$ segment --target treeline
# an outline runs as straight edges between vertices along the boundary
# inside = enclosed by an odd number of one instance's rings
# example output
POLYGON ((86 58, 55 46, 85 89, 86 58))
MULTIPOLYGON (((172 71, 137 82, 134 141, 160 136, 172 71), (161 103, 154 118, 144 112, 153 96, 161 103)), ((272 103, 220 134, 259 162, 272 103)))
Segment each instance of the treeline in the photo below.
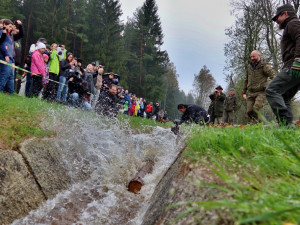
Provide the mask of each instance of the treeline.
POLYGON ((167 51, 162 50, 163 38, 164 37, 160 20, 158 13, 158 8, 155 0, 146 0, 141 7, 137 9, 133 16, 124 24, 120 18, 122 14, 121 4, 120 0, 0 0, 0 14, 2 18, 8 18, 14 20, 18 19, 22 20, 24 29, 25 36, 22 41, 22 52, 24 57, 28 51, 31 44, 36 42, 38 38, 42 37, 46 38, 49 44, 54 43, 65 44, 68 51, 72 52, 75 56, 81 58, 85 65, 94 61, 98 61, 105 66, 105 71, 108 72, 112 71, 120 75, 122 86, 138 96, 146 98, 148 102, 161 102, 170 117, 174 118, 178 116, 176 106, 180 103, 192 103, 194 98, 190 95, 186 96, 184 92, 179 90, 177 77, 178 77, 175 66, 170 62, 167 51))

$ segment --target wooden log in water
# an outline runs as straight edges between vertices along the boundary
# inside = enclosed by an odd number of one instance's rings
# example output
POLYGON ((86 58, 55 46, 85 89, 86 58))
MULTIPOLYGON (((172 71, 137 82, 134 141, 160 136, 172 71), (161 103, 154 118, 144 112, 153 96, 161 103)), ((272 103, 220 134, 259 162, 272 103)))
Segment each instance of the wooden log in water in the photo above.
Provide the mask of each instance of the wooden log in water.
POLYGON ((147 174, 152 173, 153 169, 154 163, 152 160, 148 160, 145 165, 144 165, 130 182, 129 181, 128 187, 128 191, 129 191, 135 194, 139 193, 139 192, 144 184, 145 184, 143 180, 143 179, 147 174))

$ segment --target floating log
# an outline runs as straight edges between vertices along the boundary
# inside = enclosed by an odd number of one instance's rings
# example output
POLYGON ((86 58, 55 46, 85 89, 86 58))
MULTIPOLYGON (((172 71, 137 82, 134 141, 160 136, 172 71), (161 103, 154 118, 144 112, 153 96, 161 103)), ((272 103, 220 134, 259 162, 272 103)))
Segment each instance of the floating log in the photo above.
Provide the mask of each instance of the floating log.
POLYGON ((152 173, 154 164, 154 161, 150 160, 148 160, 145 165, 145 167, 144 165, 130 182, 129 181, 128 187, 128 191, 129 191, 135 194, 139 193, 139 192, 144 184, 145 184, 143 180, 143 179, 147 174, 152 173))

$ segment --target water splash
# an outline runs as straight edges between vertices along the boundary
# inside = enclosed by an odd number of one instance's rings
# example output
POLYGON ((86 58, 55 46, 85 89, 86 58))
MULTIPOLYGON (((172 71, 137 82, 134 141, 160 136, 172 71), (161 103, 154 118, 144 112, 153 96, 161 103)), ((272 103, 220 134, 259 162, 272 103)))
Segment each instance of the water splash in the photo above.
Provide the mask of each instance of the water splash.
POLYGON ((13 225, 28 224, 49 224, 53 225, 76 224, 112 224, 135 225, 139 224, 147 208, 151 196, 156 186, 183 146, 176 136, 170 130, 157 127, 147 134, 133 132, 125 121, 121 123, 116 120, 109 120, 96 116, 92 113, 87 113, 71 109, 62 109, 48 112, 48 118, 43 125, 57 132, 58 138, 63 145, 59 145, 62 156, 62 163, 72 179, 73 185, 67 190, 60 193, 53 199, 47 201, 36 210, 32 211, 24 218, 14 221, 13 225), (155 162, 153 172, 144 177, 145 184, 142 188, 141 193, 136 195, 127 191, 127 185, 137 172, 149 158, 155 162), (86 174, 87 180, 80 182, 80 174, 86 174))

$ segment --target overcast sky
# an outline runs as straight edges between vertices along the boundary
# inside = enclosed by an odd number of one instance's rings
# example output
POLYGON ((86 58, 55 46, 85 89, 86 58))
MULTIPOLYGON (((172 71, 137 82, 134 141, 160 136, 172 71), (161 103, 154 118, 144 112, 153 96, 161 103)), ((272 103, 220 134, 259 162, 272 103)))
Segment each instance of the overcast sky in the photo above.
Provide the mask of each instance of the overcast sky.
MULTIPOLYGON (((216 0, 212 1, 200 0, 156 0, 158 7, 158 12, 161 22, 164 35, 164 44, 161 50, 167 50, 171 61, 175 64, 179 76, 178 80, 180 89, 187 93, 192 90, 192 86, 194 75, 198 73, 205 64, 215 78, 217 83, 226 88, 225 76, 222 71, 225 65, 224 45, 227 41, 225 34, 225 28, 230 27, 234 22, 234 17, 230 15, 229 0, 216 0)), ((120 0, 123 13, 122 19, 125 23, 128 17, 132 17, 135 10, 143 5, 144 0, 120 0)))

